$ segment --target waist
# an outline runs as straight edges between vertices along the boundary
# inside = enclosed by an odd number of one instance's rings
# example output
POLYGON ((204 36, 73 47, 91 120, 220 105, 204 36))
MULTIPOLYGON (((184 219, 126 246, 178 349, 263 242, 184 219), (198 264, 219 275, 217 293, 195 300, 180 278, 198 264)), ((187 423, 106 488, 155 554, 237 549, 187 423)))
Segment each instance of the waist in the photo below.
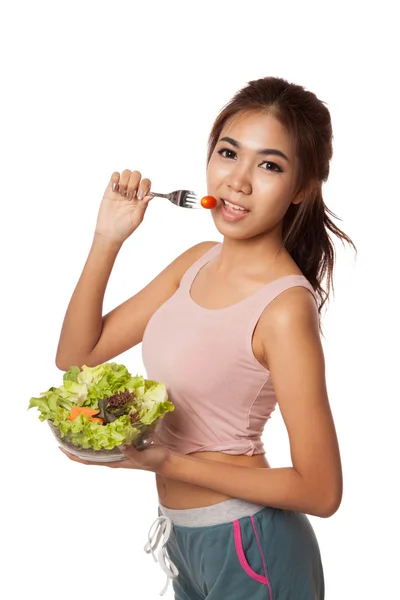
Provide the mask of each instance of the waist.
POLYGON ((203 527, 228 523, 246 516, 251 516, 264 509, 263 505, 251 503, 241 499, 233 498, 208 506, 196 508, 180 509, 172 509, 164 506, 159 501, 159 515, 162 515, 170 519, 173 525, 185 527, 203 527))
POLYGON ((248 430, 242 434, 231 427, 224 433, 217 429, 215 423, 212 428, 202 425, 197 422, 188 418, 183 418, 177 414, 173 415, 175 411, 165 416, 154 433, 154 442, 168 447, 172 450, 179 453, 192 455, 202 453, 221 453, 227 455, 237 456, 244 455, 251 456, 265 453, 263 442, 259 433, 254 433, 250 434, 248 430))
MULTIPOLYGON (((189 509, 206 507, 217 504, 232 498, 225 494, 203 487, 172 479, 167 478, 157 474, 156 477, 157 488, 160 504, 171 509, 189 509)), ((219 452, 202 452, 200 453, 192 453, 191 456, 203 459, 211 460, 255 468, 269 468, 269 464, 264 454, 250 456, 242 455, 230 455, 219 452)))

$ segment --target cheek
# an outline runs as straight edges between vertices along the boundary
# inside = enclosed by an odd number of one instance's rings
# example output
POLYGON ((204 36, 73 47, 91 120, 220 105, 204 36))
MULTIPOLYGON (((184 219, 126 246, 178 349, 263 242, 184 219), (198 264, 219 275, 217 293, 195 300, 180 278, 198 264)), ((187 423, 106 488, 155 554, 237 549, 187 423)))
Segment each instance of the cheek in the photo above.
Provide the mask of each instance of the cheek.
POLYGON ((219 185, 223 180, 226 176, 228 172, 228 165, 221 162, 218 156, 213 155, 210 160, 209 164, 208 164, 206 173, 208 185, 209 184, 219 185))
POLYGON ((212 158, 211 161, 208 163, 206 171, 206 177, 207 185, 208 187, 213 184, 214 175, 212 162, 212 158))
POLYGON ((208 166, 206 173, 206 177, 207 187, 211 187, 209 186, 212 185, 213 180, 213 176, 212 171, 208 166))
POLYGON ((271 179, 263 180, 258 184, 257 190, 253 188, 254 196, 260 199, 256 207, 257 212, 261 218, 265 217, 266 219, 270 218, 274 219, 283 217, 291 203, 292 195, 288 188, 287 183, 271 177, 271 179))

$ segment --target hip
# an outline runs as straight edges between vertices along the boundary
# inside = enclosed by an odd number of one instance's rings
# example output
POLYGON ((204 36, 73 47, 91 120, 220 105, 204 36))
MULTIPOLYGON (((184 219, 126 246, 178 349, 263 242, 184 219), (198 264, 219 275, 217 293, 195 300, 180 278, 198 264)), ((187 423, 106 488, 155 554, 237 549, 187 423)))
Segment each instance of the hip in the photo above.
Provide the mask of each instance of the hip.
POLYGON ((195 509, 171 510, 160 504, 158 510, 159 518, 165 518, 173 524, 167 544, 168 554, 179 574, 173 583, 177 598, 202 600, 207 597, 214 598, 228 597, 234 599, 248 597, 259 599, 295 598, 299 600, 322 600, 324 596, 324 580, 320 552, 315 535, 307 516, 301 513, 257 505, 238 499, 232 499, 212 506, 195 509))

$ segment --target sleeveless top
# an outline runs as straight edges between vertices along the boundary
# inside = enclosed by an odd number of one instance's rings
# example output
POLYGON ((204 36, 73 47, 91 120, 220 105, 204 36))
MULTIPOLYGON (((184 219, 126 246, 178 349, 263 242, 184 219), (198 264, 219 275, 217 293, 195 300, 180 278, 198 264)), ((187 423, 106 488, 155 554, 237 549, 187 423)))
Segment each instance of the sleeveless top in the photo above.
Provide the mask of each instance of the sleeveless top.
POLYGON ((284 291, 295 286, 305 287, 316 297, 312 286, 303 275, 289 275, 270 282, 240 302, 221 309, 211 310, 200 306, 191 298, 190 291, 192 283, 200 269, 220 253, 223 244, 216 244, 188 269, 182 278, 179 289, 151 316, 144 333, 142 344, 142 356, 148 378, 165 383, 170 400, 176 409, 162 417, 155 434, 154 441, 182 454, 203 451, 217 451, 234 455, 243 454, 247 455, 266 454, 261 437, 266 422, 275 408, 277 401, 270 372, 258 362, 253 353, 252 342, 253 332, 262 313, 268 304, 284 291))

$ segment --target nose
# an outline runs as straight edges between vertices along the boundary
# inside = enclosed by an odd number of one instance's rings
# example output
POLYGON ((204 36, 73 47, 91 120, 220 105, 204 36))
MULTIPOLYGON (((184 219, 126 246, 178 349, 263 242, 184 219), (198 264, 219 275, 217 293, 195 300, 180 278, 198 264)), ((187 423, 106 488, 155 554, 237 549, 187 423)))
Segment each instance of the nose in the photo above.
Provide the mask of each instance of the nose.
POLYGON ((241 192, 247 195, 251 193, 252 189, 251 181, 245 165, 234 164, 226 178, 226 183, 229 188, 233 191, 237 193, 241 192))

